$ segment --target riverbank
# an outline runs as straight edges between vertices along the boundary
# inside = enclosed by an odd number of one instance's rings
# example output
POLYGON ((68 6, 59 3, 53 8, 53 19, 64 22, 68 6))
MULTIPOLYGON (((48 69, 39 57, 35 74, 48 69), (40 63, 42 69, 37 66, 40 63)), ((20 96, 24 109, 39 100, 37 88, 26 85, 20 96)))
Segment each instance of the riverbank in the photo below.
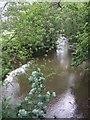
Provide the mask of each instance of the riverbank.
MULTIPOLYGON (((86 81, 85 83, 84 72, 85 72, 83 68, 82 70, 81 67, 76 68, 72 68, 70 65, 72 61, 72 56, 68 49, 69 46, 68 41, 64 40, 58 39, 59 44, 57 45, 57 49, 52 54, 48 54, 48 56, 44 58, 42 57, 38 57, 37 63, 40 68, 46 77, 47 79, 45 86, 46 86, 46 91, 55 91, 57 95, 56 98, 52 99, 47 105, 47 111, 46 118, 55 118, 53 117, 60 118, 86 118, 87 116, 86 111, 87 113, 87 101, 86 103, 88 96, 88 85, 86 81), (83 109, 85 110, 82 110, 83 109)), ((17 69, 16 72, 15 76, 13 76, 14 74, 14 70, 11 75, 12 75, 13 81, 11 79, 11 84, 9 83, 4 90, 3 93, 6 96, 11 96, 12 98, 11 104, 12 103, 16 103, 21 99, 22 99, 27 96, 28 92, 30 91, 30 87, 28 83, 28 78, 31 74, 32 71, 31 68, 29 69, 22 66, 22 69, 18 69, 23 73, 17 75, 17 71, 19 72, 17 69)), ((10 78, 10 76, 7 77, 9 78, 8 81, 10 78)), ((7 82, 7 79, 6 80, 7 82)))

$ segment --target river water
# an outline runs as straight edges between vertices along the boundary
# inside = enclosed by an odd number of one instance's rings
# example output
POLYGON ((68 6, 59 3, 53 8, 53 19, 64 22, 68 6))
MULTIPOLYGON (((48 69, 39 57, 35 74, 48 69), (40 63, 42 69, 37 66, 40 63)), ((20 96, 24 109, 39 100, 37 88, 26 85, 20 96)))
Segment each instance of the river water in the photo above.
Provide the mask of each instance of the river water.
MULTIPOLYGON (((47 111, 46 118, 55 118, 53 117, 60 118, 87 118, 88 116, 88 111, 87 107, 88 103, 87 104, 88 96, 88 78, 89 77, 85 76, 85 72, 83 68, 83 65, 77 68, 72 68, 70 65, 72 61, 72 57, 71 53, 68 48, 69 48, 69 44, 67 39, 63 37, 60 37, 57 41, 57 47, 56 51, 51 52, 47 57, 39 56, 41 57, 36 58, 36 61, 37 67, 40 67, 42 71, 47 78, 46 85, 46 89, 50 91, 55 91, 57 95, 57 96, 50 101, 47 105, 47 111)), ((24 96, 25 97, 30 90, 30 86, 28 83, 28 78, 31 74, 31 72, 36 68, 29 68, 28 65, 24 65, 24 66, 10 73, 10 75, 6 78, 4 87, 3 88, 3 95, 8 96, 12 96, 12 103, 17 103, 21 98, 22 100, 24 96), (9 80, 9 84, 8 82, 9 80)))

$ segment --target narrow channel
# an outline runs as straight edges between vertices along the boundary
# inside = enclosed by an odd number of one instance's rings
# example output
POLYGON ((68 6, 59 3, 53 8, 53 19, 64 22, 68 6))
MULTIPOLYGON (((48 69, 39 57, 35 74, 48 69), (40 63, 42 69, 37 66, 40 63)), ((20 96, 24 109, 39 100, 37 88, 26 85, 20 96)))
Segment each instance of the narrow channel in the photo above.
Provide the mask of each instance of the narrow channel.
MULTIPOLYGON (((53 117, 60 118, 87 118, 88 116, 87 104, 88 94, 88 84, 86 79, 88 79, 87 76, 84 80, 84 71, 82 66, 77 68, 72 68, 70 65, 72 61, 72 56, 70 51, 69 50, 69 44, 68 39, 67 39, 64 37, 59 37, 57 41, 57 47, 56 51, 51 52, 53 53, 48 54, 48 56, 44 58, 43 56, 39 57, 38 58, 36 62, 41 69, 45 76, 48 76, 48 78, 46 82, 46 89, 50 91, 55 91, 57 95, 57 97, 51 100, 47 105, 47 111, 46 118, 55 118, 53 117), (50 75, 51 73, 51 77, 50 75)), ((30 89, 30 87, 28 83, 28 78, 31 74, 31 68, 26 68, 24 66, 14 71, 7 77, 5 81, 10 81, 6 88, 5 89, 5 85, 3 89, 3 94, 6 96, 12 96, 12 100, 11 102, 15 103, 21 99, 26 96, 30 89), (17 75, 18 71, 22 73, 17 75)))

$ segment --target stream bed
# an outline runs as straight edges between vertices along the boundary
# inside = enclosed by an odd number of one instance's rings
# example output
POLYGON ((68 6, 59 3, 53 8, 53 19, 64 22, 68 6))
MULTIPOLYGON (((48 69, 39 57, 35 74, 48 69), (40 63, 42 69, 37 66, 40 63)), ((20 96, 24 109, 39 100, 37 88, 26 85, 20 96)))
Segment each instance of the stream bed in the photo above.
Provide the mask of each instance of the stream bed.
MULTIPOLYGON (((83 65, 79 67, 75 68, 72 68, 70 65, 72 61, 72 56, 70 51, 69 50, 69 45, 68 40, 64 37, 60 37, 57 41, 57 47, 56 51, 51 52, 47 57, 39 56, 41 57, 36 58, 36 63, 41 69, 45 76, 48 76, 48 78, 46 82, 46 90, 53 91, 55 91, 57 95, 57 96, 50 101, 47 105, 47 111, 46 118, 87 118, 88 116, 88 102, 87 104, 88 96, 88 76, 84 77, 85 73, 84 68, 83 70, 83 65)), ((22 66, 22 67, 15 70, 10 73, 5 80, 5 84, 2 90, 3 95, 6 96, 11 96, 12 98, 12 103, 17 103, 19 100, 24 98, 30 90, 30 86, 28 83, 28 78, 33 70, 33 69, 29 68, 30 64, 29 63, 27 64, 22 66)))

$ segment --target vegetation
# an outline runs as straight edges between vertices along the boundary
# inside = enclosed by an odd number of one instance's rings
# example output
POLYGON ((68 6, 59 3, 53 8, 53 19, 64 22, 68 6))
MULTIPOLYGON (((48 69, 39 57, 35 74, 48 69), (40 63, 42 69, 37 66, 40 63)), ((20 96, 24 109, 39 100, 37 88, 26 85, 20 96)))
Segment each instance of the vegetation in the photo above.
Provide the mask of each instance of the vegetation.
POLYGON ((76 36, 75 35, 74 40, 76 37, 76 41, 73 42, 76 44, 77 51, 76 49, 76 54, 73 59, 73 64, 71 65, 77 66, 81 64, 82 63, 84 63, 82 62, 90 59, 90 54, 89 53, 90 49, 89 40, 89 25, 90 27, 89 21, 89 17, 90 15, 88 14, 90 10, 90 3, 87 4, 86 2, 85 4, 81 6, 81 9, 83 9, 83 15, 84 13, 83 18, 83 20, 82 18, 83 23, 81 27, 80 26, 80 30, 78 30, 76 36))
POLYGON ((29 80, 30 86, 31 84, 31 89, 27 96, 22 100, 19 101, 21 102, 17 105, 10 104, 8 103, 10 99, 10 97, 6 98, 3 98, 2 114, 3 118, 18 118, 16 117, 21 118, 34 118, 32 117, 40 118, 44 118, 46 113, 46 107, 47 109, 46 102, 50 102, 49 101, 51 97, 55 97, 56 95, 56 93, 54 92, 49 92, 49 91, 45 93, 45 88, 44 84, 46 80, 43 74, 43 72, 42 74, 39 68, 39 71, 33 71, 31 75, 28 80, 29 80))
POLYGON ((59 4, 55 3, 45 3, 47 2, 40 3, 36 2, 31 5, 30 3, 8 3, 7 11, 3 12, 4 20, 2 18, 2 40, 0 41, 2 44, 2 72, 2 78, 5 78, 5 75, 12 70, 25 63, 30 60, 31 60, 32 56, 39 55, 47 53, 53 49, 55 48, 55 43, 57 39, 59 33, 61 34, 65 34, 72 44, 74 42, 77 47, 76 55, 74 59, 74 65, 76 65, 76 66, 80 64, 84 61, 88 59, 88 51, 89 47, 88 43, 89 31, 88 29, 89 23, 88 17, 89 18, 90 3, 61 3, 61 7, 56 6, 59 4))
MULTIPOLYGON (((15 69, 30 60, 37 55, 44 55, 55 48, 56 42, 57 39, 59 34, 63 34, 68 38, 70 43, 74 44, 76 47, 76 53, 73 57, 73 61, 72 65, 74 66, 78 66, 79 65, 85 61, 90 59, 90 55, 88 51, 90 50, 89 39, 89 18, 90 2, 86 3, 61 3, 61 7, 60 5, 59 7, 57 3, 49 3, 45 2, 41 3, 36 2, 31 5, 30 3, 8 3, 7 11, 3 11, 2 16, 5 18, 1 20, 2 24, 2 36, 0 39, 0 41, 2 49, 2 53, 0 53, 0 56, 2 56, 2 60, 0 60, 2 64, 2 69, 0 73, 1 76, 3 80, 9 72, 15 69)), ((25 98, 25 99, 20 101, 20 104, 14 106, 9 104, 8 103, 8 98, 4 98, 3 101, 3 107, 1 111, 3 112, 3 117, 10 117, 14 118, 17 117, 21 118, 36 117, 40 118, 45 117, 46 110, 46 106, 47 107, 45 103, 49 101, 50 97, 55 96, 55 92, 49 92, 49 91, 45 93, 45 86, 43 85, 45 81, 45 79, 43 75, 40 71, 33 71, 31 76, 29 77, 29 81, 31 86, 31 90, 25 98)))
POLYGON ((31 56, 37 54, 41 54, 47 53, 47 52, 52 50, 55 46, 55 42, 57 39, 57 27, 54 26, 57 26, 59 21, 57 20, 58 18, 56 17, 60 14, 59 13, 55 11, 60 11, 55 9, 54 7, 48 7, 51 6, 46 3, 33 3, 33 5, 29 4, 30 3, 25 4, 19 3, 18 5, 15 3, 10 3, 8 6, 7 10, 4 14, 5 17, 7 17, 7 20, 3 21, 2 24, 2 33, 3 31, 2 40, 3 38, 2 45, 2 52, 3 50, 2 59, 2 64, 3 68, 2 77, 4 77, 7 73, 13 69, 17 68, 17 64, 19 65, 31 60, 31 56), (5 30, 6 28, 6 32, 5 30), (42 53, 41 52, 42 50, 42 53))
POLYGON ((76 47, 76 55, 74 56, 72 65, 76 66, 80 65, 80 64, 89 59, 90 59, 90 55, 88 51, 90 50, 89 39, 89 25, 90 27, 89 21, 90 13, 89 15, 90 7, 90 2, 86 3, 67 3, 62 6, 63 7, 62 10, 63 12, 61 17, 62 19, 61 26, 64 32, 64 33, 68 39, 69 39, 70 43, 74 44, 76 47))

